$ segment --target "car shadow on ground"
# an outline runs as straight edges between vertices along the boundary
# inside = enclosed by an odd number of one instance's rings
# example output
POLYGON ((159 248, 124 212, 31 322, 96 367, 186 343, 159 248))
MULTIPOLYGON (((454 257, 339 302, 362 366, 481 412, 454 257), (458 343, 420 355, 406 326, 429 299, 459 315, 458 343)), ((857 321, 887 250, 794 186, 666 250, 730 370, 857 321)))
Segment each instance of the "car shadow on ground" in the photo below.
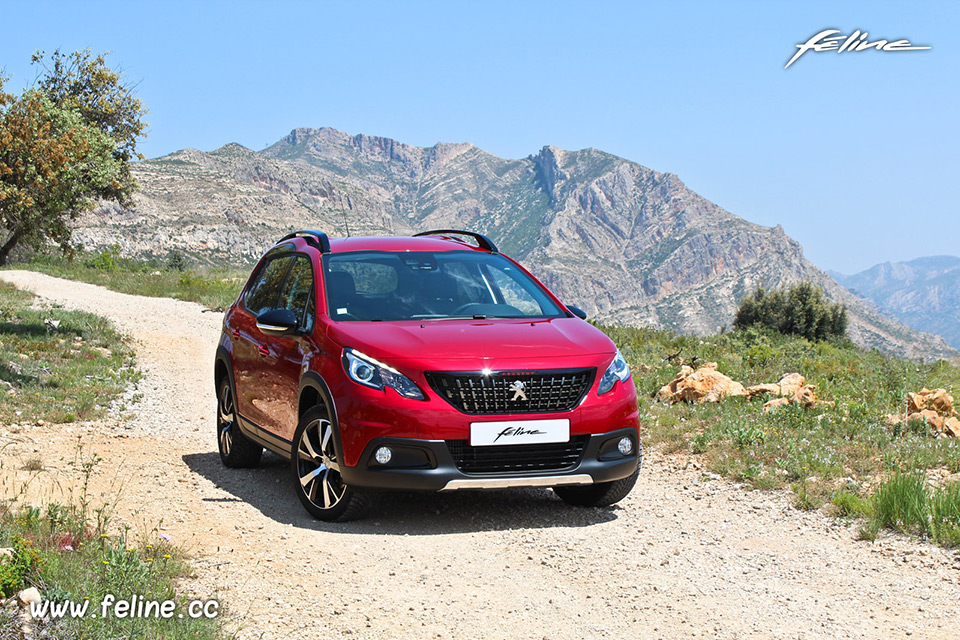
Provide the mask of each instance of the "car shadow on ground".
POLYGON ((616 520, 619 507, 597 508, 574 507, 562 502, 550 489, 515 489, 480 491, 460 491, 444 493, 388 492, 382 494, 378 507, 363 520, 345 523, 328 523, 314 520, 302 507, 291 485, 288 461, 276 455, 265 452, 260 465, 253 469, 230 469, 223 466, 217 452, 186 454, 181 458, 189 468, 235 498, 203 498, 212 502, 238 501, 248 503, 272 520, 306 529, 359 534, 432 535, 466 532, 507 530, 525 528, 578 527, 589 526, 616 520))

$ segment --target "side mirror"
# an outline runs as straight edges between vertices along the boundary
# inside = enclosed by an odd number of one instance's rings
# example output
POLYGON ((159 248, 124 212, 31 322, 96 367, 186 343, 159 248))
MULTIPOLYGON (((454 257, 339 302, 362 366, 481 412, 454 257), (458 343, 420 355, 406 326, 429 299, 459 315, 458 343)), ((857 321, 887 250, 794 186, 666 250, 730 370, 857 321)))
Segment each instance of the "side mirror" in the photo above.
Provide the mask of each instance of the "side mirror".
POLYGON ((578 307, 577 306, 567 305, 567 309, 574 315, 579 318, 585 320, 587 319, 587 315, 585 311, 578 307))
POLYGON ((257 327, 262 333, 273 336, 285 336, 295 334, 299 328, 299 321, 295 315, 290 309, 283 308, 263 312, 257 318, 257 327))

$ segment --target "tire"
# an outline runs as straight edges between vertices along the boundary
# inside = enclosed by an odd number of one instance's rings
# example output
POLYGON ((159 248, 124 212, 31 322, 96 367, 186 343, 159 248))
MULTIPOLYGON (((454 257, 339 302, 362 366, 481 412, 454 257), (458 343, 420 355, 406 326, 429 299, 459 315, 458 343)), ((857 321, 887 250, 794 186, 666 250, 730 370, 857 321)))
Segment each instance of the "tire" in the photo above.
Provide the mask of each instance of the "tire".
POLYGON ((228 376, 224 376, 218 387, 217 435, 220 458, 224 465, 231 468, 245 468, 254 467, 258 465, 262 455, 262 447, 247 438, 239 429, 233 391, 228 376))
POLYGON ((629 476, 615 481, 585 486, 558 486, 553 488, 556 495, 568 504, 584 507, 604 507, 613 505, 626 497, 633 488, 637 480, 640 468, 640 463, 642 459, 642 447, 639 452, 637 469, 629 476))
POLYGON ((310 409, 302 416, 293 440, 291 463, 291 473, 296 493, 304 507, 316 519, 331 522, 344 522, 362 518, 376 505, 376 494, 366 490, 361 490, 344 484, 339 471, 340 456, 336 447, 335 427, 325 406, 321 405, 310 409))

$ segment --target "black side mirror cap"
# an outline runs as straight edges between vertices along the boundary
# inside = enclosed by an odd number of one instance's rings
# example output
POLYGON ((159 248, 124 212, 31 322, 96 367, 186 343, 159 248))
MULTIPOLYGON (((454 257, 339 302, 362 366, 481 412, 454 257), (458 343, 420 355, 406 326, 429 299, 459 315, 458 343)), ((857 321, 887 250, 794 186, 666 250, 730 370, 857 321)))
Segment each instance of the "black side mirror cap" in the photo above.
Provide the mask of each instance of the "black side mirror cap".
POLYGON ((284 336, 296 334, 299 329, 299 321, 296 316, 290 309, 283 308, 263 312, 257 318, 257 327, 262 333, 273 336, 284 336))
POLYGON ((585 320, 587 319, 587 315, 585 311, 578 307, 577 306, 567 305, 567 309, 574 315, 579 318, 585 320))

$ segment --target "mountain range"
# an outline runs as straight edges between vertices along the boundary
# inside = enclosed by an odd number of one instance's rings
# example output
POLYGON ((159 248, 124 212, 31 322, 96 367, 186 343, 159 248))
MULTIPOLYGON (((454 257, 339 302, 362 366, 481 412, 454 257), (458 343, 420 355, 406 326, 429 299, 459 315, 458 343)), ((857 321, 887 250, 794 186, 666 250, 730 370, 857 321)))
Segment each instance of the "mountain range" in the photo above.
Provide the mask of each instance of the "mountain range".
POLYGON ((898 320, 911 327, 943 336, 953 347, 960 348, 960 257, 948 256, 931 256, 898 263, 887 262, 877 265, 854 275, 847 275, 831 272, 835 279, 854 293, 873 300, 878 306, 894 315, 898 320))
POLYGON ((878 311, 874 305, 837 284, 834 279, 804 258, 802 248, 778 226, 770 228, 747 222, 693 192, 674 174, 660 172, 596 149, 569 151, 549 146, 523 159, 502 159, 468 143, 440 143, 424 149, 379 136, 352 135, 330 128, 299 128, 259 153, 234 143, 210 152, 188 149, 136 164, 133 171, 142 188, 129 211, 108 204, 80 218, 74 236, 89 249, 119 244, 124 254, 163 257, 173 248, 204 264, 250 263, 284 233, 301 228, 317 228, 332 235, 407 234, 433 228, 460 228, 483 232, 494 239, 502 251, 519 260, 566 302, 580 306, 600 322, 661 327, 688 333, 709 334, 730 326, 739 298, 756 287, 777 288, 803 280, 813 281, 850 310, 850 337, 859 344, 904 357, 959 357, 960 353, 936 336, 913 330, 878 311))

